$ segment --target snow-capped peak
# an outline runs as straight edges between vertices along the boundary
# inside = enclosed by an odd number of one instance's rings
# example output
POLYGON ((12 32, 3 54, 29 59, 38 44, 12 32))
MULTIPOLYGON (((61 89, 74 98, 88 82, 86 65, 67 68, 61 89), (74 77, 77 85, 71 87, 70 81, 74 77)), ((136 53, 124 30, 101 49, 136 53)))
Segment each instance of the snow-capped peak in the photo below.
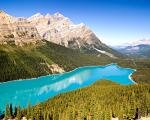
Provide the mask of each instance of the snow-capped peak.
POLYGON ((48 13, 44 16, 46 17, 50 17, 52 16, 48 13))
POLYGON ((54 14, 54 16, 59 17, 65 17, 60 13, 58 12, 54 14))
POLYGON ((40 13, 36 13, 36 14, 28 18, 28 20, 29 20, 33 19, 31 20, 35 19, 33 20, 40 18, 44 16, 40 13))

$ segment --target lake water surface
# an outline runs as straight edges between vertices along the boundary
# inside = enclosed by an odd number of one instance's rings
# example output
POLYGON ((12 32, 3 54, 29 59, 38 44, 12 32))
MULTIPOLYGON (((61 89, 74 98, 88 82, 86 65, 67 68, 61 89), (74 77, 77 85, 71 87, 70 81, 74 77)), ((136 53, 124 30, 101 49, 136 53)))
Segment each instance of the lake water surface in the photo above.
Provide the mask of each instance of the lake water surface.
POLYGON ((93 83, 98 80, 105 79, 125 85, 132 84, 136 83, 130 78, 130 76, 135 70, 127 68, 122 68, 120 67, 116 64, 108 64, 110 65, 102 66, 93 66, 81 67, 74 70, 70 72, 68 72, 61 74, 50 75, 37 78, 24 80, 14 81, 4 83, 0 83, 0 110, 3 111, 5 110, 5 106, 8 102, 9 105, 10 103, 14 106, 16 106, 20 103, 21 107, 26 107, 26 106, 30 100, 30 105, 34 105, 40 102, 42 102, 56 95, 61 93, 66 92, 80 88, 87 86, 93 83))

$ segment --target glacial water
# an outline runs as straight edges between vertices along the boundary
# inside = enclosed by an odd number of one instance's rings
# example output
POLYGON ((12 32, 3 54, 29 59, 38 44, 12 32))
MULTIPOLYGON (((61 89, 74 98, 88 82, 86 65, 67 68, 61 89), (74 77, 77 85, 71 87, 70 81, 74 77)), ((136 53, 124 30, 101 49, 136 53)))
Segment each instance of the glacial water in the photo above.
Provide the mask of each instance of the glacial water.
POLYGON ((122 68, 120 67, 116 64, 108 64, 110 65, 102 66, 91 66, 81 67, 74 70, 70 72, 68 72, 61 74, 50 75, 32 79, 22 80, 18 80, 4 83, 0 83, 0 110, 3 111, 5 110, 5 105, 7 104, 11 104, 14 106, 13 107, 18 105, 19 103, 21 107, 26 107, 29 101, 31 105, 34 105, 40 102, 46 101, 48 99, 61 93, 66 92, 80 88, 87 86, 93 83, 98 80, 105 79, 109 80, 125 85, 131 84, 135 84, 135 83, 130 77, 130 76, 135 70, 128 68, 122 68))

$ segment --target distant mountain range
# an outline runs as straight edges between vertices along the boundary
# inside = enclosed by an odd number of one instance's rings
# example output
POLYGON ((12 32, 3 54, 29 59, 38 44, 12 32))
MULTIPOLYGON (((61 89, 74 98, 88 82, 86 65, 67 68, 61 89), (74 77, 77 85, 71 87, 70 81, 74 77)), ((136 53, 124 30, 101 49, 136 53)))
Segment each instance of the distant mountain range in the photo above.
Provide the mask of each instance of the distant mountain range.
POLYGON ((126 45, 116 46, 114 47, 115 49, 122 53, 130 56, 137 57, 150 58, 150 39, 142 39, 144 40, 139 40, 132 43, 124 44, 126 45))
POLYGON ((93 31, 89 29, 86 25, 82 23, 77 25, 72 22, 69 18, 65 17, 61 14, 60 13, 56 13, 53 15, 48 14, 44 15, 38 13, 28 18, 20 18, 12 16, 8 14, 3 11, 0 11, 0 44, 13 44, 21 46, 31 43, 34 44, 41 42, 42 39, 67 47, 73 49, 77 49, 85 53, 93 53, 93 54, 109 56, 109 57, 116 58, 121 56, 121 54, 106 45, 100 41, 98 37, 95 35, 93 31))

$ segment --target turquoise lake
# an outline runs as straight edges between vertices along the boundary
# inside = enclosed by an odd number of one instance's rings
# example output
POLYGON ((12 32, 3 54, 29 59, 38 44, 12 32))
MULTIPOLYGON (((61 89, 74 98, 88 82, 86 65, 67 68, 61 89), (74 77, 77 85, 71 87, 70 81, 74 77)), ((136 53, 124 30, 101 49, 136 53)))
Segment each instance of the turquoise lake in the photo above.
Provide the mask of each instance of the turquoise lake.
POLYGON ((130 77, 131 74, 136 71, 134 69, 126 68, 119 67, 117 64, 108 64, 110 65, 102 66, 91 66, 81 67, 74 70, 70 72, 62 73, 64 74, 58 74, 43 76, 38 78, 22 80, 13 81, 4 83, 0 83, 0 110, 3 111, 5 110, 5 106, 7 103, 16 106, 20 103, 21 107, 26 107, 29 101, 30 101, 31 105, 34 105, 40 102, 46 101, 48 99, 61 93, 66 92, 80 88, 87 86, 93 83, 98 80, 105 79, 113 81, 124 85, 135 84, 135 83, 130 77))

